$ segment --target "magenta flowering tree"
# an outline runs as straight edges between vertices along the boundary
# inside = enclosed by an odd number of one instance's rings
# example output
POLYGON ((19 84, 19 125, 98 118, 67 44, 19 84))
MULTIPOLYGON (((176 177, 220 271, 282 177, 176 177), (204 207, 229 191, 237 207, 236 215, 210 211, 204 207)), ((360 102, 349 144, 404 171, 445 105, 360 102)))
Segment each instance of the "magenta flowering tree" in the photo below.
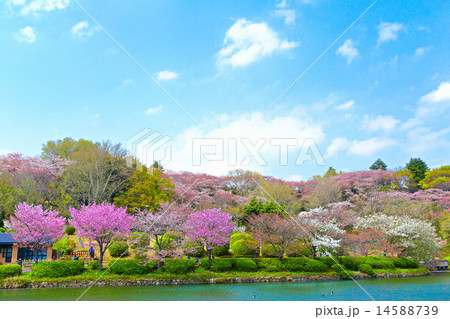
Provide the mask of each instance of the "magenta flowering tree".
POLYGON ((82 206, 80 210, 73 208, 69 209, 72 218, 69 222, 72 226, 76 228, 78 235, 88 238, 91 241, 96 242, 99 247, 100 254, 99 261, 99 269, 102 269, 103 256, 110 245, 113 238, 129 234, 134 224, 135 218, 126 212, 127 208, 126 207, 120 208, 104 201, 102 204, 93 204, 85 206, 82 206))
POLYGON ((189 215, 185 227, 186 236, 194 242, 198 242, 204 246, 209 260, 211 260, 211 256, 213 248, 219 246, 223 246, 229 242, 232 231, 236 224, 231 219, 231 215, 218 209, 207 209, 189 215))
POLYGON ((30 247, 35 253, 35 259, 38 263, 38 253, 45 251, 48 247, 52 246, 54 242, 61 238, 64 233, 64 226, 67 220, 63 217, 58 217, 59 212, 48 209, 44 211, 41 205, 36 206, 32 205, 28 205, 25 203, 21 203, 16 206, 15 216, 11 216, 10 221, 11 228, 16 232, 11 234, 14 239, 22 246, 30 247))

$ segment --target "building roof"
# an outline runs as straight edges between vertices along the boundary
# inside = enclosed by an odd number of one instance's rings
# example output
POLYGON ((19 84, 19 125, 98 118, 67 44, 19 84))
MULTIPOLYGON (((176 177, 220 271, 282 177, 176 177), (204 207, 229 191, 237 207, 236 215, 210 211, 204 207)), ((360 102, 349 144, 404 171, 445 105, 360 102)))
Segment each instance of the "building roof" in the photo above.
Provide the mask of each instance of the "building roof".
POLYGON ((6 233, 0 233, 0 244, 12 244, 16 242, 11 235, 12 234, 6 233))

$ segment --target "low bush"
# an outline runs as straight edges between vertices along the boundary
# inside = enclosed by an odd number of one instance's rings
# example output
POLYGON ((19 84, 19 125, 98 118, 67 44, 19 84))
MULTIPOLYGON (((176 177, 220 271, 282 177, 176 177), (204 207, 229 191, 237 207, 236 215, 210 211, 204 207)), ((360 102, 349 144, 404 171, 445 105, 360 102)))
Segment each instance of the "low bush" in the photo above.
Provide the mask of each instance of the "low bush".
POLYGON ((84 261, 59 261, 57 262, 41 262, 33 265, 32 270, 33 276, 40 278, 44 277, 53 278, 57 278, 64 277, 73 276, 81 274, 84 270, 84 261))
POLYGON ((366 274, 370 276, 374 276, 375 274, 374 270, 373 269, 370 265, 366 264, 360 264, 358 267, 358 271, 362 273, 366 274))
POLYGON ((220 246, 215 247, 212 251, 212 254, 217 257, 218 256, 222 256, 229 255, 230 245, 228 242, 226 245, 220 246))
POLYGON ((230 259, 233 265, 233 269, 237 271, 244 272, 253 272, 257 271, 258 267, 257 265, 252 259, 248 258, 232 258, 234 259, 230 259))
POLYGON ((315 259, 320 261, 324 263, 329 267, 331 267, 337 263, 330 257, 316 257, 315 259))
POLYGON ((360 263, 364 263, 370 265, 372 268, 377 269, 394 269, 395 265, 393 261, 385 257, 377 256, 369 256, 367 257, 359 257, 359 259, 360 263))
POLYGON ((304 266, 304 271, 309 272, 324 272, 328 271, 329 267, 324 263, 318 260, 310 259, 309 259, 304 266))
POLYGON ((199 260, 200 266, 201 268, 209 270, 211 266, 212 262, 207 258, 203 258, 199 260))
POLYGON ((416 260, 409 258, 403 257, 399 257, 397 258, 393 258, 392 261, 393 261, 396 268, 405 269, 412 269, 419 268, 419 264, 416 260))
POLYGON ((211 262, 210 270, 216 272, 222 272, 231 271, 233 267, 232 261, 229 259, 213 259, 211 262))
POLYGON ((130 259, 126 260, 121 258, 120 260, 112 261, 108 264, 109 272, 120 275, 141 275, 151 273, 157 269, 157 260, 140 260, 130 259))
POLYGON ((191 242, 187 242, 183 244, 183 253, 187 256, 195 257, 200 258, 204 257, 205 253, 204 248, 202 244, 196 242, 192 243, 191 242))
POLYGON ((5 228, 1 227, 0 228, 0 233, 6 233, 7 232, 5 228))
POLYGON ((246 239, 242 239, 244 240, 239 240, 235 241, 231 247, 234 256, 251 256, 255 255, 256 251, 257 243, 253 241, 250 241, 246 239))
POLYGON ((62 254, 62 256, 68 255, 73 253, 74 249, 76 248, 76 244, 74 240, 71 239, 66 237, 58 241, 53 244, 53 249, 57 250, 58 252, 62 254))
POLYGON ((359 258, 353 258, 345 256, 342 256, 338 258, 339 263, 345 267, 345 268, 353 271, 357 271, 360 264, 364 262, 365 263, 364 261, 359 258))
POLYGON ((298 245, 293 245, 288 247, 286 250, 286 256, 291 257, 306 257, 310 255, 312 253, 311 252, 307 246, 303 244, 296 244, 298 245))
POLYGON ((93 270, 99 269, 99 260, 91 260, 90 262, 89 260, 88 267, 93 270))
POLYGON ((256 263, 258 267, 259 270, 270 272, 275 272, 284 270, 284 266, 283 266, 282 262, 275 258, 259 258, 261 259, 256 259, 256 263))
POLYGON ((307 263, 311 259, 304 257, 291 257, 287 258, 284 258, 282 261, 283 264, 285 269, 289 271, 298 272, 304 271, 304 268, 307 263))
POLYGON ((164 268, 165 271, 169 273, 176 274, 186 274, 195 270, 196 263, 194 260, 186 259, 174 259, 165 263, 164 268))
POLYGON ((349 274, 343 269, 341 267, 342 265, 335 264, 330 268, 339 275, 340 275, 341 278, 345 280, 350 280, 351 278, 349 274))
POLYGON ((65 230, 66 234, 69 235, 74 235, 76 231, 76 228, 70 225, 68 225, 65 230))
POLYGON ((128 254, 128 248, 129 248, 126 242, 119 241, 111 244, 108 249, 111 257, 120 257, 127 256, 128 254))
POLYGON ((16 264, 6 265, 1 265, 0 263, 0 279, 3 279, 9 277, 17 276, 21 275, 22 271, 22 267, 20 265, 16 264))
MULTIPOLYGON (((261 252, 262 256, 267 258, 274 257, 278 257, 277 253, 273 247, 272 245, 266 245, 268 246, 264 246, 261 248, 261 252)), ((281 248, 277 245, 276 244, 277 249, 279 249, 281 248)))
POLYGON ((236 241, 243 240, 253 241, 254 240, 251 235, 244 233, 234 233, 236 234, 232 234, 230 238, 230 246, 234 246, 233 245, 236 241))

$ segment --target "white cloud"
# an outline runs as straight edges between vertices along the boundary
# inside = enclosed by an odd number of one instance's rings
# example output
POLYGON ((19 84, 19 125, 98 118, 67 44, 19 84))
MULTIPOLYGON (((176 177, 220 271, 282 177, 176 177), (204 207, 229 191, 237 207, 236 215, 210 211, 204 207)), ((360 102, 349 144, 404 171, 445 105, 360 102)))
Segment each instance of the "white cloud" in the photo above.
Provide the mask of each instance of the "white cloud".
POLYGON ((350 144, 349 144, 348 140, 344 137, 340 137, 340 138, 333 139, 331 143, 328 147, 326 153, 325 158, 328 158, 333 156, 339 152, 344 150, 347 149, 350 144))
POLYGON ((164 107, 162 106, 164 105, 160 105, 158 106, 153 108, 149 108, 146 110, 146 114, 149 115, 154 115, 162 111, 164 107))
POLYGON ((277 6, 275 7, 283 9, 289 7, 289 5, 286 0, 283 0, 275 5, 277 6))
POLYGON ((390 138, 385 138, 376 137, 360 141, 352 141, 349 147, 349 151, 354 154, 364 156, 369 156, 386 148, 395 145, 396 141, 390 138))
POLYGON ((164 71, 159 72, 157 76, 158 80, 171 80, 176 78, 180 75, 176 73, 168 70, 164 70, 164 71))
POLYGON ((285 179, 286 181, 297 182, 305 181, 305 178, 303 176, 294 174, 292 175, 291 175, 285 179))
POLYGON ((433 115, 440 114, 450 107, 450 82, 441 82, 437 89, 421 97, 419 101, 420 104, 417 110, 416 118, 420 119, 433 115))
POLYGON ((359 56, 359 52, 357 48, 354 47, 356 43, 351 40, 352 39, 347 39, 342 46, 337 49, 336 54, 342 56, 346 59, 348 64, 350 64, 353 60, 359 56))
POLYGON ((50 12, 56 10, 61 10, 65 8, 70 4, 70 0, 35 0, 28 3, 26 1, 18 0, 14 0, 11 4, 22 7, 21 12, 23 15, 27 15, 32 14, 36 15, 40 12, 50 12))
POLYGON ((36 41, 36 33, 34 29, 32 27, 28 26, 27 27, 20 29, 19 28, 19 32, 14 34, 15 39, 20 42, 24 42, 33 43, 36 41))
POLYGON ((414 58, 418 58, 424 56, 427 52, 431 50, 431 47, 420 47, 416 49, 414 54, 413 56, 414 58))
POLYGON ((98 31, 98 29, 97 27, 91 28, 89 30, 89 25, 88 21, 81 21, 73 26, 71 29, 71 33, 76 36, 82 37, 85 36, 93 36, 96 31, 98 31))
POLYGON ((395 22, 396 23, 385 22, 381 22, 378 27, 379 31, 378 45, 379 45, 384 42, 394 41, 397 40, 399 32, 405 30, 404 24, 395 22))
POLYGON ((363 124, 362 122, 363 127, 369 131, 377 131, 381 130, 387 132, 389 132, 393 130, 400 122, 399 120, 394 118, 394 117, 389 115, 385 116, 381 115, 376 116, 372 115, 365 115, 363 119, 363 124))
POLYGON ((347 110, 353 107, 355 103, 355 101, 354 100, 350 100, 350 101, 343 103, 337 106, 336 109, 341 110, 347 110))
POLYGON ((278 9, 280 10, 276 10, 272 11, 272 15, 276 17, 283 18, 286 25, 293 25, 295 24, 296 16, 296 11, 291 9, 278 9))
POLYGON ((280 158, 280 152, 277 143, 289 138, 289 143, 295 141, 297 146, 289 146, 289 165, 293 166, 303 142, 307 139, 312 139, 317 144, 323 142, 325 136, 321 126, 304 117, 295 117, 291 115, 274 117, 270 119, 262 118, 253 125, 254 121, 261 116, 261 113, 246 113, 241 115, 227 116, 214 114, 205 119, 200 126, 192 126, 174 137, 172 151, 172 161, 165 166, 170 170, 184 170, 209 173, 215 175, 222 175, 233 169, 239 168, 259 171, 260 173, 279 164, 280 158), (266 162, 266 166, 259 164, 246 147, 245 142, 261 146, 259 153, 266 162), (193 146, 193 142, 202 144, 202 153, 207 157, 209 151, 217 155, 215 160, 207 160, 201 155, 201 165, 195 165, 194 156, 200 156, 197 148, 193 146))
POLYGON ((254 23, 245 19, 240 19, 234 23, 226 33, 224 41, 224 47, 216 54, 217 64, 220 68, 227 65, 234 67, 240 67, 248 65, 278 51, 284 51, 292 49, 298 46, 298 43, 280 39, 277 33, 270 28, 266 22, 254 23))
POLYGON ((429 128, 424 127, 420 126, 409 131, 407 135, 409 139, 409 144, 405 147, 413 154, 419 154, 423 153, 432 149, 446 149, 450 147, 450 143, 448 139, 450 136, 450 128, 446 128, 438 131, 433 131, 429 128))

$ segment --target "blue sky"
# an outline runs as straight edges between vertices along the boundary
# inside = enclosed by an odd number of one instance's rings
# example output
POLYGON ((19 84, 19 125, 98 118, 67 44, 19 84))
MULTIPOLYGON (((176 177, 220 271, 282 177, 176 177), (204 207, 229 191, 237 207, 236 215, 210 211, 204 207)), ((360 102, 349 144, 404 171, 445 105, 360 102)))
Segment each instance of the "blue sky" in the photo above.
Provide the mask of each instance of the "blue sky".
MULTIPOLYGON (((79 4, 172 96, 174 101, 71 0, 2 0, 0 7, 0 153, 19 152, 31 155, 38 154, 45 141, 69 137, 125 143, 145 127, 170 137, 171 160, 165 166, 170 169, 223 174, 230 169, 245 168, 287 179, 305 179, 316 174, 323 174, 329 166, 345 171, 366 169, 380 156, 391 168, 402 166, 412 157, 421 157, 432 167, 449 163, 450 132, 448 109, 450 105, 450 3, 446 1, 377 1, 274 105, 273 103, 374 1, 309 0, 275 1, 105 1, 79 0, 79 4), (193 159, 200 148, 203 152, 198 166, 193 159), (255 157, 248 147, 258 151, 265 164, 255 157), (301 154, 306 156, 301 166, 296 160, 301 154), (304 146, 312 139, 318 148, 304 146), (283 144, 287 149, 287 164, 284 158, 283 144), (194 141, 205 148, 192 147, 194 141)), ((163 146, 157 153, 167 154, 163 146)))

